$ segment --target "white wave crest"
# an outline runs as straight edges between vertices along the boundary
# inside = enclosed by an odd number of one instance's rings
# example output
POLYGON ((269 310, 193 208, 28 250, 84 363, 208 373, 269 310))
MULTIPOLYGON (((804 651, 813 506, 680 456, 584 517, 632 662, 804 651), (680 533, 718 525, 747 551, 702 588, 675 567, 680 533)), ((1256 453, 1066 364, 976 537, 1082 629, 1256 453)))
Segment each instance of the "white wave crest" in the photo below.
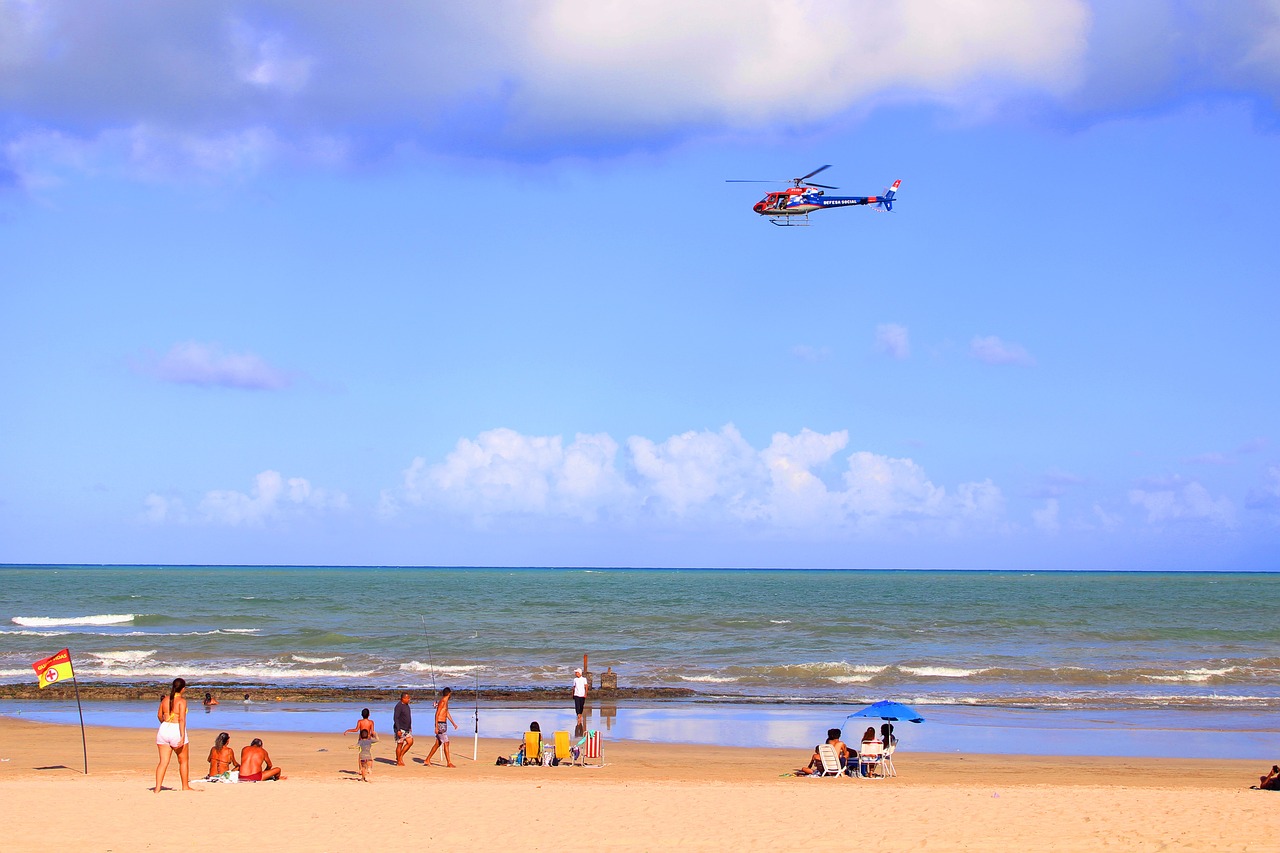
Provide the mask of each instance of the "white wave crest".
POLYGON ((218 632, 233 634, 254 634, 259 633, 261 629, 257 628, 228 628, 224 629, 218 629, 218 632))
POLYGON ((484 669, 481 665, 449 665, 424 663, 416 661, 399 664, 400 671, 413 672, 433 672, 448 675, 456 675, 465 674, 484 669))
POLYGON ((772 619, 768 621, 772 624, 791 624, 792 620, 776 620, 772 619))
POLYGON ((899 670, 904 673, 920 677, 955 678, 971 677, 986 670, 980 669, 968 669, 952 667, 930 666, 918 667, 898 666, 899 670))
POLYGON ((415 672, 427 672, 433 670, 433 666, 416 661, 408 661, 410 662, 399 664, 400 671, 415 672))
POLYGON ((868 674, 862 675, 829 676, 829 680, 838 684, 865 683, 871 681, 873 675, 868 674))
POLYGON ((679 675, 678 678, 683 681, 701 683, 730 683, 737 682, 739 679, 735 677, 713 676, 709 675, 699 676, 691 676, 679 675))
POLYGON ((136 618, 135 614, 107 614, 79 617, 24 617, 18 616, 12 617, 11 622, 18 625, 28 627, 93 626, 102 626, 129 623, 136 618))
POLYGON ((1237 671, 1238 667, 1231 667, 1216 669, 1198 668, 1185 671, 1181 673, 1162 675, 1143 675, 1142 677, 1152 681, 1165 682, 1192 683, 1203 683, 1213 678, 1218 677, 1237 671))
POLYGON ((314 664, 319 664, 339 662, 343 660, 343 656, 323 657, 310 657, 297 654, 291 654, 290 658, 295 661, 303 663, 314 664))
MULTIPOLYGON (((375 670, 342 670, 253 665, 176 665, 141 667, 129 670, 130 677, 168 679, 181 676, 191 682, 196 682, 222 679, 256 683, 265 682, 276 684, 294 681, 321 681, 335 679, 366 679, 381 674, 375 670)), ((118 674, 117 670, 99 666, 83 666, 82 671, 85 675, 99 674, 118 674)))
POLYGON ((86 653, 91 657, 101 662, 104 666, 115 665, 128 665, 140 663, 154 655, 157 650, 123 650, 110 652, 92 652, 86 653))
POLYGON ((437 673, 448 675, 461 675, 471 673, 485 669, 485 667, 478 665, 436 665, 435 669, 437 673))

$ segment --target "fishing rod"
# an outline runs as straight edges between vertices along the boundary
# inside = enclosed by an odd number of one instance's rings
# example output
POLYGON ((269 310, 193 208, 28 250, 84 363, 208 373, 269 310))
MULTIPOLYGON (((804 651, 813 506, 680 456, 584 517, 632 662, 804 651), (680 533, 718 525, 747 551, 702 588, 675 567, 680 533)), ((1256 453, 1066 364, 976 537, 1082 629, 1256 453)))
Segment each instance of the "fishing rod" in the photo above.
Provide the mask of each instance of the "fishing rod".
MULTIPOLYGON (((474 728, 473 751, 473 762, 478 762, 478 742, 479 720, 479 668, 478 664, 473 668, 474 680, 474 728)), ((478 639, 478 631, 473 637, 473 639, 478 639)))
POLYGON ((423 627, 424 635, 424 642, 426 647, 428 658, 433 697, 433 701, 438 701, 438 695, 434 673, 434 664, 432 656, 427 628, 424 616, 420 615, 423 627))

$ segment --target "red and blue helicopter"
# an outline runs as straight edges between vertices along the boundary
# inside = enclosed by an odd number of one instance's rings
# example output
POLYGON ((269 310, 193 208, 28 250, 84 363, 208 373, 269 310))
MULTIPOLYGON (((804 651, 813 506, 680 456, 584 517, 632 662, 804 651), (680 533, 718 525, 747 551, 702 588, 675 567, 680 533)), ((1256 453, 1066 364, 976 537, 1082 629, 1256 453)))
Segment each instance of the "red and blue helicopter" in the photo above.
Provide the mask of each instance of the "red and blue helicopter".
POLYGON ((810 178, 829 168, 828 163, 801 177, 775 181, 731 179, 725 182, 780 183, 793 183, 791 188, 767 193, 765 197, 753 206, 755 212, 769 218, 773 224, 783 226, 808 225, 808 214, 815 211, 830 208, 866 205, 872 205, 874 210, 891 211, 901 180, 896 180, 882 195, 855 197, 827 197, 823 190, 839 188, 810 182, 810 178))

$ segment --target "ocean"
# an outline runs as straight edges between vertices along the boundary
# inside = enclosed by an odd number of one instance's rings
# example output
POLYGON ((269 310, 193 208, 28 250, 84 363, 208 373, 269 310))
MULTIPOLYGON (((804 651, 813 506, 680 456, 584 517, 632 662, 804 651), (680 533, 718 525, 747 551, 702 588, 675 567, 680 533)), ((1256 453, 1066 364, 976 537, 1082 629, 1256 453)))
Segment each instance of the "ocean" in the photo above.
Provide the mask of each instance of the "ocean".
POLYGON ((814 706, 845 708, 889 697, 946 717, 964 709, 1006 710, 1005 720, 1030 712, 1071 711, 1077 720, 1156 719, 1164 729, 1266 728, 1280 706, 1280 573, 490 569, 255 567, 129 567, 11 566, 0 568, 0 683, 33 681, 32 661, 69 646, 81 683, 169 680, 272 686, 401 687, 429 693, 439 687, 517 688, 567 686, 585 653, 595 675, 611 667, 622 687, 694 689, 693 701, 725 706, 814 706))

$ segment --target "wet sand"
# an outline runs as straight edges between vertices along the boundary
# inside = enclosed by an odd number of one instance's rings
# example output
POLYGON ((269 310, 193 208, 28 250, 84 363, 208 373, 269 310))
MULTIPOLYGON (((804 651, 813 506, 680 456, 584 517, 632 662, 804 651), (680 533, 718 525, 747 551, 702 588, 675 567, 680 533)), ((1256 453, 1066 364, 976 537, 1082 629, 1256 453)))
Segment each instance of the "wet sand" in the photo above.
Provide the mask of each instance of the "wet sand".
POLYGON ((328 850, 429 843, 503 850, 765 850, 785 846, 805 849, 946 850, 1273 850, 1280 833, 1280 794, 1247 789, 1267 767, 1256 761, 898 754, 896 779, 795 778, 781 775, 808 759, 796 750, 605 742, 606 767, 495 767, 495 756, 515 751, 515 739, 481 739, 479 762, 471 761, 472 741, 463 732, 454 745, 455 770, 421 764, 432 741, 420 735, 406 767, 393 766, 394 746, 388 737, 375 747, 374 782, 358 781, 352 735, 232 731, 235 748, 259 736, 289 779, 282 782, 231 785, 202 783, 211 733, 201 730, 192 746, 193 793, 179 792, 176 759, 161 794, 152 793, 157 752, 151 730, 89 728, 89 776, 83 774, 79 727, 0 718, 0 800, 9 816, 4 848, 19 850, 130 850, 179 846, 193 851, 269 845, 291 850, 328 850))

